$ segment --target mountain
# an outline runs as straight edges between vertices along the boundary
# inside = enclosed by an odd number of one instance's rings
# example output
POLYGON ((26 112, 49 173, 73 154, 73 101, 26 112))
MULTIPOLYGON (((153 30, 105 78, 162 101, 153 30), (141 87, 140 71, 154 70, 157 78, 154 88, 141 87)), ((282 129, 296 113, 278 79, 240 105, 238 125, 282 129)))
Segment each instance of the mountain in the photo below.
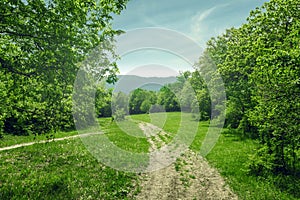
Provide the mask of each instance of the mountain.
POLYGON ((107 87, 110 88, 115 88, 113 92, 117 92, 121 91, 128 94, 129 93, 137 88, 140 88, 153 91, 159 91, 161 87, 167 84, 176 82, 177 78, 173 76, 169 77, 142 77, 134 75, 120 75, 118 76, 119 80, 114 85, 112 84, 108 84, 107 87))

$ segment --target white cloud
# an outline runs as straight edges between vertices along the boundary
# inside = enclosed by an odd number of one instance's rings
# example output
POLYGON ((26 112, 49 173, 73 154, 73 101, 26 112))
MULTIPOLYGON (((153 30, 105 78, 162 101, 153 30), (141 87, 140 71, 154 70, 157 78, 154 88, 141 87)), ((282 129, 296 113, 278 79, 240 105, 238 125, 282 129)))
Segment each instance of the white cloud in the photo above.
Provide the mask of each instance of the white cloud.
POLYGON ((200 11, 195 15, 192 17, 191 22, 191 37, 192 37, 199 42, 200 42, 201 45, 204 45, 206 39, 211 37, 214 33, 215 35, 214 30, 216 29, 211 29, 209 24, 207 22, 207 18, 214 12, 219 9, 219 8, 228 6, 230 4, 223 4, 221 5, 217 5, 208 9, 204 11, 200 11))

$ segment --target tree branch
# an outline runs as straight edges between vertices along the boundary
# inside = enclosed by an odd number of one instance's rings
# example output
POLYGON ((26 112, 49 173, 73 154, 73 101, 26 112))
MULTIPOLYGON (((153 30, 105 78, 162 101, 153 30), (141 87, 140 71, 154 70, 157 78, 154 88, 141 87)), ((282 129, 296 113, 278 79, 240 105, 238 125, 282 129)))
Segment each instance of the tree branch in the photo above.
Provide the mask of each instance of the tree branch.
POLYGON ((30 34, 20 33, 15 32, 11 31, 4 30, 6 31, 1 31, 0 34, 6 34, 13 35, 21 37, 29 37, 39 39, 44 39, 30 34))
POLYGON ((6 69, 10 72, 16 74, 28 77, 33 77, 31 76, 36 75, 36 72, 34 72, 26 73, 15 69, 6 62, 1 57, 0 60, 1 67, 6 69))

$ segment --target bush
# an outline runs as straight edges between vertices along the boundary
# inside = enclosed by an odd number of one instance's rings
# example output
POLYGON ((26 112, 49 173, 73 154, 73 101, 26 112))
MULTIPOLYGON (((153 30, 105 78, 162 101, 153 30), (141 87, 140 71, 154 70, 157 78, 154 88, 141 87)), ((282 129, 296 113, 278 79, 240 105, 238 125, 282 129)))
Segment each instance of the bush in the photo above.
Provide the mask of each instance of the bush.
POLYGON ((125 120, 126 113, 124 109, 122 108, 120 109, 116 109, 115 114, 114 112, 113 119, 116 121, 121 121, 125 120))
POLYGON ((251 174, 262 176, 269 174, 273 170, 274 166, 273 164, 274 162, 274 157, 271 153, 271 155, 268 154, 268 148, 267 148, 264 146, 263 146, 257 150, 255 154, 251 155, 250 155, 248 164, 247 162, 246 164, 248 169, 248 173, 251 174))

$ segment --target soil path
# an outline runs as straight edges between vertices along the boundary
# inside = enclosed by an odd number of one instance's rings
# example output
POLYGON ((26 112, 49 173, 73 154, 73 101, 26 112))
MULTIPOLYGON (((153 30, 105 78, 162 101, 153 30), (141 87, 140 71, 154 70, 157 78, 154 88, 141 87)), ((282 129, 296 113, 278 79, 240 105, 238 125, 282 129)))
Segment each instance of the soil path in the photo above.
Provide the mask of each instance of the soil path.
MULTIPOLYGON (((151 199, 155 200, 158 199, 163 200, 168 199, 172 200, 177 199, 210 199, 214 200, 225 199, 239 199, 231 190, 220 175, 217 170, 211 167, 205 159, 194 152, 190 150, 187 150, 172 164, 160 170, 142 174, 140 180, 141 192, 133 198, 140 199, 151 199)), ((164 138, 168 138, 168 133, 150 123, 141 122, 139 125, 144 132, 150 144, 150 152, 162 148, 166 145, 164 138)))
POLYGON ((0 152, 2 151, 9 150, 21 147, 34 145, 35 144, 51 142, 56 141, 60 141, 74 138, 81 137, 85 137, 91 135, 100 134, 98 133, 86 133, 84 134, 79 134, 77 135, 64 137, 60 138, 56 138, 47 140, 43 140, 34 142, 23 143, 10 146, 0 148, 0 152))

